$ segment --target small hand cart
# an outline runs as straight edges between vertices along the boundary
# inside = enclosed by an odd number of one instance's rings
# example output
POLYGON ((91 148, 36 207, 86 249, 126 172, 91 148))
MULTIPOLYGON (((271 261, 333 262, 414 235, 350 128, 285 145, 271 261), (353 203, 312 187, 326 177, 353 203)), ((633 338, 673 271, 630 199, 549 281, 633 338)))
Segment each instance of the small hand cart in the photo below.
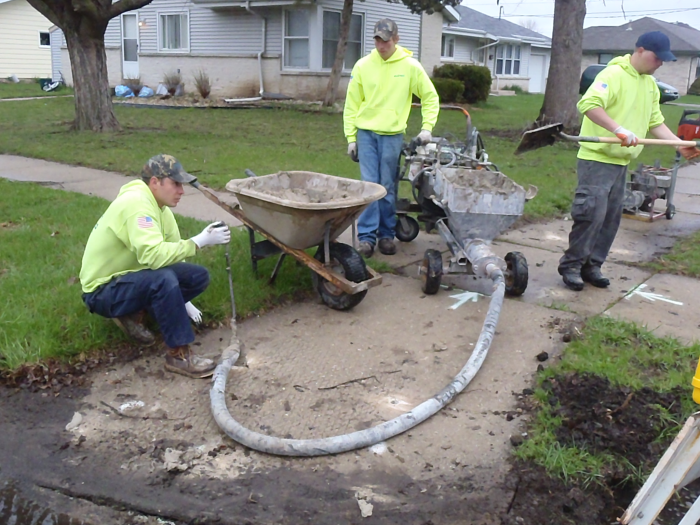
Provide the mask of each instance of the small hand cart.
POLYGON ((352 224, 354 230, 355 220, 370 203, 383 197, 387 192, 381 185, 317 173, 301 171, 286 171, 258 177, 245 170, 252 178, 231 180, 226 186, 227 190, 235 194, 239 204, 231 205, 221 201, 213 191, 198 184, 194 185, 207 197, 243 223, 249 230, 253 269, 257 272, 257 260, 276 254, 280 255, 269 281, 273 282, 286 255, 290 255, 313 271, 314 285, 324 303, 333 309, 348 310, 361 302, 370 287, 378 286, 382 281, 382 276, 366 265, 362 257, 352 246, 334 241, 352 224), (303 250, 319 246, 313 258, 303 250), (256 232, 266 239, 255 241, 256 232))

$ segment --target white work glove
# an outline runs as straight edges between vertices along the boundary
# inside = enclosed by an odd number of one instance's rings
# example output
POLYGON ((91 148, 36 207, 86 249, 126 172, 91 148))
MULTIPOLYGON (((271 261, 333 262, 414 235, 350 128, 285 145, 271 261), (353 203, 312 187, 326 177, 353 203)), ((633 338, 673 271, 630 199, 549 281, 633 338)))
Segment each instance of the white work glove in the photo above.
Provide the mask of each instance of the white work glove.
POLYGON ((622 146, 627 147, 633 147, 638 145, 638 139, 634 133, 628 130, 621 126, 619 126, 614 132, 617 137, 622 141, 622 146))
POLYGON ((190 301, 185 304, 187 314, 196 324, 200 324, 202 320, 202 314, 200 310, 194 306, 190 301))
POLYGON ((420 140, 423 145, 424 145, 432 141, 432 135, 430 131, 428 130, 421 130, 421 131, 417 136, 420 140))
POLYGON ((220 222, 213 223, 208 226, 199 234, 191 238, 200 249, 206 246, 212 245, 225 244, 229 243, 231 234, 228 226, 220 222))
POLYGON ((358 162, 359 161, 357 143, 355 142, 351 142, 348 144, 348 148, 347 153, 354 162, 358 162))

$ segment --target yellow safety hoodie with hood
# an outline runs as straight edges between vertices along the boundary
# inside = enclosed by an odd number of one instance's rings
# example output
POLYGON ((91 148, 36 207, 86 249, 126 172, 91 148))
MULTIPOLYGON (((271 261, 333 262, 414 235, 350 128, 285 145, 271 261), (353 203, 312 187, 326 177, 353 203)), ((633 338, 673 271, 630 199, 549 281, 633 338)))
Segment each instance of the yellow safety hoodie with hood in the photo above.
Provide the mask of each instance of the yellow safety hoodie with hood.
POLYGON ((410 112, 413 93, 421 99, 423 123, 421 129, 432 131, 438 118, 439 108, 439 98, 432 82, 420 63, 412 57, 412 52, 397 45, 396 50, 390 58, 385 61, 376 49, 358 61, 353 68, 347 92, 344 110, 344 132, 349 143, 356 141, 357 129, 369 130, 382 135, 393 135, 405 132, 407 122, 410 112))
MULTIPOLYGON (((577 108, 583 114, 592 109, 602 107, 615 122, 634 133, 638 138, 645 138, 649 130, 662 124, 664 119, 659 106, 660 91, 652 75, 641 74, 632 66, 629 55, 613 59, 595 78, 592 84, 578 103, 577 108)), ((641 153, 643 146, 625 147, 616 144, 590 143, 581 142, 578 158, 623 166, 627 165, 641 153)), ((615 135, 584 116, 580 136, 614 137, 615 135)))
POLYGON ((118 276, 145 269, 159 269, 181 261, 196 254, 196 246, 193 240, 181 240, 179 230, 172 212, 168 206, 159 207, 153 194, 146 183, 140 180, 135 180, 123 186, 117 197, 98 221, 90 234, 83 257, 80 276, 83 292, 89 293, 118 276))

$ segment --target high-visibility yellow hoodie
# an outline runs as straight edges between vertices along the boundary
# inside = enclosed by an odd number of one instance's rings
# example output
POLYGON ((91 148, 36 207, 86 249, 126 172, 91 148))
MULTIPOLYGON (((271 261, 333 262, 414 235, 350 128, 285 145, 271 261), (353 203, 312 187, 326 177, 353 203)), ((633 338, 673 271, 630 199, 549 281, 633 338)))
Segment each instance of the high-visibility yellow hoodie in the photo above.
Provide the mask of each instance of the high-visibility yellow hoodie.
MULTIPOLYGON (((652 75, 641 74, 632 66, 629 55, 613 59, 595 78, 592 84, 577 104, 578 109, 582 114, 601 106, 615 122, 634 133, 638 138, 645 138, 649 130, 662 124, 664 119, 659 106, 660 92, 652 75)), ((619 165, 627 165, 641 153, 643 146, 625 147, 615 144, 593 143, 581 142, 577 158, 619 165)), ((614 137, 614 134, 595 124, 588 118, 584 116, 580 136, 614 137)))
POLYGON ((148 185, 139 179, 122 186, 118 195, 94 227, 89 237, 83 257, 80 278, 83 292, 88 293, 118 276, 145 269, 158 269, 181 261, 196 254, 196 246, 193 240, 181 240, 179 229, 172 212, 168 206, 159 207, 148 185))
POLYGON ((369 130, 382 135, 392 135, 405 132, 414 93, 421 99, 423 121, 421 129, 432 131, 438 118, 439 108, 439 98, 432 82, 420 63, 412 57, 412 52, 398 45, 394 54, 385 62, 376 49, 358 61, 353 68, 347 91, 344 109, 344 132, 348 142, 356 142, 357 129, 369 130))

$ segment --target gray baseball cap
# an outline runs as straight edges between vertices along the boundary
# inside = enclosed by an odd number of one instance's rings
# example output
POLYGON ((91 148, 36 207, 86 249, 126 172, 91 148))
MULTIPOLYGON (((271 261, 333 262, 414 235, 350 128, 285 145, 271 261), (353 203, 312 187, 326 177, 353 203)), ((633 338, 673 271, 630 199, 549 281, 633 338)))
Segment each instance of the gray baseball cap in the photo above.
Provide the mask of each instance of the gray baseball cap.
POLYGON ((398 35, 398 28, 396 24, 393 20, 385 18, 380 20, 375 24, 374 29, 374 37, 378 37, 385 41, 389 41, 394 37, 398 35))
POLYGON ((173 156, 165 154, 159 154, 148 160, 142 170, 142 179, 148 181, 151 177, 162 178, 168 177, 177 182, 184 183, 190 183, 197 180, 198 178, 186 172, 180 162, 173 156))

